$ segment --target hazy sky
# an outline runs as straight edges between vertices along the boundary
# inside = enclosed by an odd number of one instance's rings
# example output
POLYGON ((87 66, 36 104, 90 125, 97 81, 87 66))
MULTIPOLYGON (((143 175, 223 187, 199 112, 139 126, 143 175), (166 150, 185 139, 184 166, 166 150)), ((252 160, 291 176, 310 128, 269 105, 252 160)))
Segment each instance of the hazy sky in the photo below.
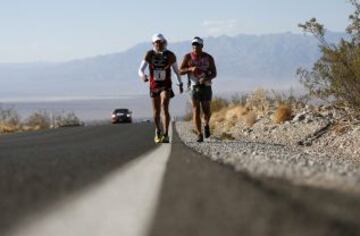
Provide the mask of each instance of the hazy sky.
POLYGON ((314 16, 331 31, 343 31, 348 23, 348 16, 353 10, 352 6, 345 0, 224 0, 220 1, 210 0, 186 0, 176 1, 154 0, 134 0, 130 1, 124 0, 2 0, 0 4, 0 62, 62 61, 122 51, 140 42, 149 41, 153 33, 160 32, 166 36, 170 43, 190 39, 195 35, 203 36, 234 35, 241 33, 250 34, 259 34, 285 32, 301 33, 296 24, 302 23, 314 16))

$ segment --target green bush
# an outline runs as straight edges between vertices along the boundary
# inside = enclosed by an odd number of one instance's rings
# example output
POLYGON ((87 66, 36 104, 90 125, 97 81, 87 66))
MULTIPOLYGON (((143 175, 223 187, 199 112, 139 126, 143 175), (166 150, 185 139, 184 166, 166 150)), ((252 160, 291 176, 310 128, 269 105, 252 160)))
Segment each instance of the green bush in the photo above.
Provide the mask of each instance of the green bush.
POLYGON ((340 105, 350 106, 356 109, 360 108, 360 16, 360 3, 356 0, 350 0, 350 2, 355 8, 355 12, 348 17, 352 23, 346 28, 351 40, 342 39, 338 44, 331 44, 326 41, 325 36, 325 30, 323 25, 319 24, 315 18, 313 18, 304 24, 298 24, 303 31, 313 34, 320 41, 321 57, 313 66, 311 71, 300 67, 297 72, 301 82, 308 90, 310 95, 320 98, 327 101, 333 101, 340 105))

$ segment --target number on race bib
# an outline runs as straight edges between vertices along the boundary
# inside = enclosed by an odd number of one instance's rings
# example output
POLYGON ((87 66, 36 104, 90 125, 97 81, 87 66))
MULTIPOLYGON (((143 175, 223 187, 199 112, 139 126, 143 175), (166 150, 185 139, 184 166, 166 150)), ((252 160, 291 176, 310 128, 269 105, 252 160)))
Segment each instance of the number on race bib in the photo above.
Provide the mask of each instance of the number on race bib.
POLYGON ((166 77, 166 71, 164 70, 154 70, 154 77, 155 81, 164 81, 166 77))

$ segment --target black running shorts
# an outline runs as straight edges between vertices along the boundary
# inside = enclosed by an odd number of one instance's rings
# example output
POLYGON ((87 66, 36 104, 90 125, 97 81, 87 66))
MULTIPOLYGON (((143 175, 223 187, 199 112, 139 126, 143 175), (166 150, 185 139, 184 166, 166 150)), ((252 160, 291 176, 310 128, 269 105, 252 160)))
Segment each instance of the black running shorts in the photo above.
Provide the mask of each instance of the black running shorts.
POLYGON ((156 97, 160 96, 161 92, 166 91, 168 91, 170 94, 170 98, 174 97, 175 95, 171 87, 160 87, 158 88, 150 89, 150 97, 156 97))
POLYGON ((196 85, 192 86, 191 94, 193 99, 197 101, 211 101, 212 97, 212 90, 211 86, 203 85, 196 85))

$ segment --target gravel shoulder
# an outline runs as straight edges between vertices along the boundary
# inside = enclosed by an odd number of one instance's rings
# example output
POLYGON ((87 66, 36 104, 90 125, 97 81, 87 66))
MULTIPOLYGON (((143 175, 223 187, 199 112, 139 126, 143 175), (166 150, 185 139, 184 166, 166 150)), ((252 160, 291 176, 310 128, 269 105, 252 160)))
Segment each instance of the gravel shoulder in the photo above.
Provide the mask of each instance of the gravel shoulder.
POLYGON ((176 122, 176 129, 182 141, 189 147, 219 163, 232 166, 235 171, 244 172, 255 177, 264 177, 285 179, 297 185, 307 185, 317 187, 360 193, 360 164, 358 140, 360 136, 360 129, 355 129, 340 135, 329 132, 324 134, 321 138, 312 140, 308 137, 327 126, 326 119, 314 118, 309 123, 309 119, 301 121, 288 122, 282 125, 271 124, 270 120, 262 119, 249 129, 245 127, 240 123, 226 131, 232 139, 221 138, 221 127, 213 131, 213 135, 200 144, 195 141, 196 137, 192 131, 192 122, 176 122), (299 141, 307 141, 311 142, 311 145, 299 145, 299 141))

